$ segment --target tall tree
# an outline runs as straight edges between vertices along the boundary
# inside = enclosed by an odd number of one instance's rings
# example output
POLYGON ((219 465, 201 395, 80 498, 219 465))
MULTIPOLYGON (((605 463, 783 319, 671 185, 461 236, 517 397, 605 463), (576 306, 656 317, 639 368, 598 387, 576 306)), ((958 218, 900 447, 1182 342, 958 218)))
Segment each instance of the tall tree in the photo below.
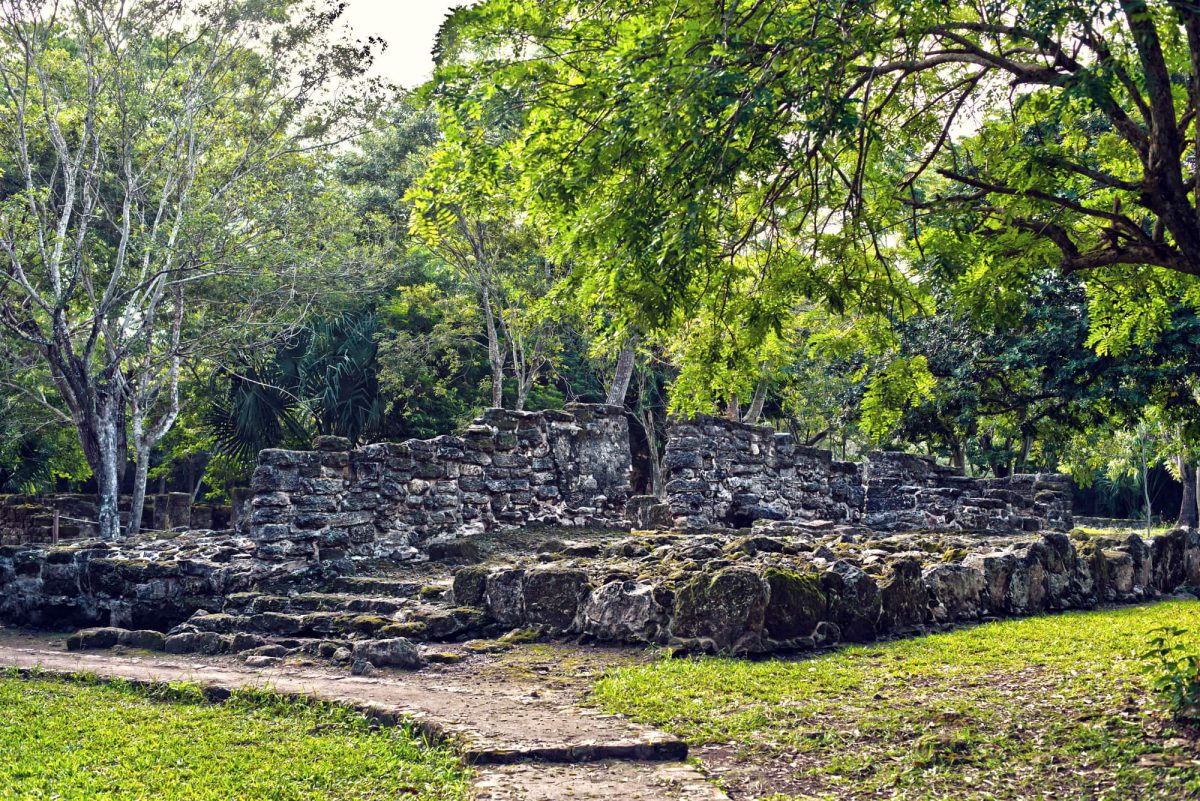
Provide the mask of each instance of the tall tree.
MULTIPOLYGON (((76 429, 99 488, 101 537, 120 537, 119 491, 130 422, 137 461, 135 496, 144 493, 150 451, 179 415, 179 363, 217 331, 247 331, 247 304, 232 312, 229 298, 274 296, 258 308, 277 310, 306 266, 297 246, 317 234, 312 219, 300 224, 283 189, 309 161, 305 154, 339 137, 338 125, 360 97, 353 91, 373 46, 341 42, 334 27, 340 7, 306 8, 290 0, 215 0, 201 4, 164 0, 71 0, 60 5, 36 0, 5 0, 0 6, 0 117, 5 165, 18 178, 0 202, 0 327, 42 357, 76 429)), ((130 528, 140 526, 140 503, 135 499, 130 528)))

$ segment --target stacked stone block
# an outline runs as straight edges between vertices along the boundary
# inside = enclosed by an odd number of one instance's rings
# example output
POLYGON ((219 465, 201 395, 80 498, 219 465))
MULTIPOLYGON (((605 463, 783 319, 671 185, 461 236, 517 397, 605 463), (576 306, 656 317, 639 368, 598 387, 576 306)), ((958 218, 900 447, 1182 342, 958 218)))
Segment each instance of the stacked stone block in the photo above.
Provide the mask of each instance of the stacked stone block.
POLYGON ((348 440, 320 438, 313 452, 264 450, 253 478, 249 535, 258 543, 257 556, 276 561, 334 559, 349 555, 418 559, 430 543, 499 528, 538 525, 606 527, 624 525, 623 510, 629 495, 631 464, 627 421, 618 406, 571 404, 564 411, 520 412, 490 409, 461 435, 369 445, 351 451, 348 440))
POLYGON ((1069 477, 1056 474, 1021 474, 1003 478, 979 479, 964 476, 952 469, 916 455, 891 452, 876 452, 868 455, 865 464, 865 524, 877 530, 890 531, 922 529, 931 530, 1016 531, 1068 530, 1072 527, 1071 506, 1071 483, 1069 477))
POLYGON ((673 424, 669 432, 664 459, 668 477, 665 487, 671 517, 678 528, 690 529, 749 526, 755 520, 799 520, 820 519, 843 522, 857 522, 863 502, 863 490, 859 464, 835 461, 830 452, 796 444, 792 435, 710 416, 700 416, 673 424))

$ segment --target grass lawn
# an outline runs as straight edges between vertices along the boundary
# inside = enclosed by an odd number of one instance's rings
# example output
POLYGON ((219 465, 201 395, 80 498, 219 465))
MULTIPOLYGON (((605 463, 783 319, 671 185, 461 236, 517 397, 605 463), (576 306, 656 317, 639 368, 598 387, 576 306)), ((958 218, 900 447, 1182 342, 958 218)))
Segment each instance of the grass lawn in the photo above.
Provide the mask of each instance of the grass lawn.
POLYGON ((330 705, 301 703, 264 692, 240 693, 221 705, 206 703, 196 691, 182 688, 157 693, 123 684, 78 682, 48 678, 20 678, 11 673, 0 673, 0 799, 220 799, 410 799, 422 801, 469 798, 466 772, 449 749, 426 747, 419 736, 405 729, 373 729, 363 716, 330 705))
POLYGON ((805 659, 757 661, 711 658, 663 660, 647 666, 619 670, 599 681, 592 698, 601 706, 686 737, 696 754, 735 798, 1144 799, 1200 799, 1200 732, 1175 726, 1147 690, 1137 655, 1145 649, 1148 629, 1173 622, 1200 634, 1200 602, 1186 601, 1082 613, 1059 614, 988 624, 937 635, 844 649, 805 659))

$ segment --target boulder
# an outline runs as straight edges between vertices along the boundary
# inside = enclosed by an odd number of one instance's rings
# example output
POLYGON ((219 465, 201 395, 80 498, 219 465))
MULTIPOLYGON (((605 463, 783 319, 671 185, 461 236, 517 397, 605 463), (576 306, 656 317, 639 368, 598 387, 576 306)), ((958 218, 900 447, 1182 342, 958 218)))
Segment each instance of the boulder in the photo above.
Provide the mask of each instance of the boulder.
POLYGON ((119 644, 134 648, 155 651, 162 651, 165 646, 165 635, 161 632, 153 630, 124 631, 119 638, 119 644))
POLYGON ((368 640, 355 643, 353 647, 353 658, 355 662, 363 661, 378 667, 397 667, 411 669, 419 668, 424 664, 418 649, 410 640, 403 638, 391 638, 393 639, 368 640))
POLYGON ((904 558, 894 561, 880 586, 881 611, 879 628, 888 632, 902 632, 909 631, 929 621, 931 616, 929 592, 922 578, 921 565, 915 558, 904 558))
POLYGON ((846 560, 839 560, 821 576, 821 584, 828 601, 829 619, 838 625, 843 641, 866 642, 876 637, 882 609, 880 590, 875 581, 860 568, 846 560))
POLYGON ((1133 556, 1124 550, 1114 549, 1102 550, 1104 569, 1104 580, 1105 600, 1127 600, 1134 597, 1135 583, 1135 568, 1133 556))
POLYGON ((770 567, 762 574, 768 588, 768 599, 764 617, 764 625, 767 636, 774 642, 785 643, 811 636, 817 624, 826 618, 828 611, 828 604, 821 586, 820 576, 814 573, 800 573, 770 567))
POLYGON ((110 648, 120 643, 121 636, 130 633, 124 629, 112 627, 97 627, 83 629, 69 636, 66 642, 66 646, 69 651, 110 648))
POLYGON ((702 573, 689 581, 679 591, 670 628, 672 639, 682 646, 727 653, 757 652, 763 649, 762 635, 768 592, 765 584, 754 570, 741 567, 728 567, 712 573, 702 573))
POLYGON ((221 635, 214 632, 187 632, 166 636, 164 643, 164 650, 168 653, 176 654, 195 653, 201 653, 207 655, 216 655, 225 650, 225 643, 221 635))
POLYGON ((1150 545, 1152 572, 1151 585, 1161 593, 1171 593, 1185 584, 1187 580, 1187 546, 1188 532, 1184 529, 1175 529, 1151 540, 1150 545))
POLYGON ((1009 613, 1012 609, 1011 587, 1014 573, 1018 570, 1018 557, 1011 552, 992 552, 994 553, 968 555, 963 561, 964 566, 979 571, 983 577, 984 594, 983 599, 986 614, 994 616, 1002 616, 1009 613))
POLYGON ((976 619, 982 616, 985 610, 983 599, 985 589, 984 576, 981 570, 965 564, 946 563, 930 566, 923 571, 923 579, 933 598, 933 615, 936 622, 951 622, 976 619))
POLYGON ((662 641, 670 618, 671 600, 668 593, 657 585, 629 580, 622 582, 616 581, 605 584, 591 593, 583 607, 583 628, 585 633, 602 641, 637 642, 653 643, 662 641))
POLYGON ((484 606, 484 599, 487 577, 490 572, 488 568, 479 566, 471 566, 458 569, 454 572, 452 590, 455 603, 460 606, 480 607, 484 606))
POLYGON ((525 571, 521 569, 505 569, 491 572, 485 580, 484 605, 491 616, 499 623, 510 626, 518 626, 524 623, 525 617, 523 590, 525 571))
POLYGON ((589 589, 588 575, 583 570, 547 567, 532 570, 525 574, 523 584, 523 598, 525 619, 528 624, 545 626, 552 631, 568 631, 575 627, 581 603, 587 596, 589 589))

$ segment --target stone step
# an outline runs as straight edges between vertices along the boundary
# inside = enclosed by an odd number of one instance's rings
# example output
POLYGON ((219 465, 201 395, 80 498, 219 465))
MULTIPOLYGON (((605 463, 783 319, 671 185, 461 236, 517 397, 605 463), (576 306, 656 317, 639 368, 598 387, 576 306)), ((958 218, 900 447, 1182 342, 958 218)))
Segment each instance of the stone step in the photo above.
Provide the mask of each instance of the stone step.
POLYGON ((334 611, 290 612, 198 613, 171 631, 175 633, 207 632, 224 635, 243 633, 288 637, 340 637, 348 639, 404 637, 419 641, 441 642, 478 636, 495 630, 497 626, 482 610, 471 607, 453 607, 421 604, 388 616, 376 614, 334 611))
POLYGON ((325 590, 331 593, 349 593, 396 598, 417 598, 426 584, 416 580, 385 577, 359 576, 343 576, 330 581, 325 590))
POLYGON ((316 592, 288 596, 244 593, 229 597, 222 611, 232 614, 257 614, 265 612, 299 613, 318 612, 336 612, 390 616, 413 604, 411 600, 375 596, 316 592))

